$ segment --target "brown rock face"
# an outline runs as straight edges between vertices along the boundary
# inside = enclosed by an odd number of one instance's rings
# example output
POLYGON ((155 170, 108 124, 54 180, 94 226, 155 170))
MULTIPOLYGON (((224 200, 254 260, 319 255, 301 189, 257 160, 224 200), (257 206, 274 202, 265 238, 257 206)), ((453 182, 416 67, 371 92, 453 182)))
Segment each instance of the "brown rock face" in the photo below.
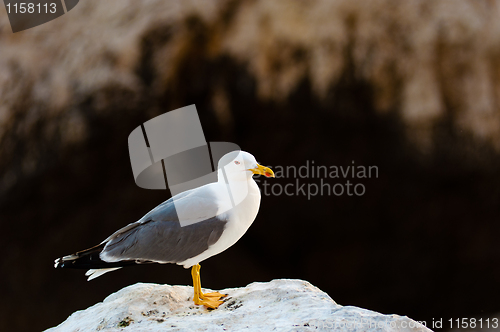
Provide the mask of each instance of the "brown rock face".
POLYGON ((276 194, 271 185, 315 185, 345 183, 346 179, 281 177, 264 182, 261 210, 255 224, 236 246, 204 263, 205 286, 212 288, 238 287, 253 281, 288 277, 305 279, 329 293, 337 302, 406 315, 418 320, 465 317, 500 310, 498 303, 488 295, 500 291, 497 268, 500 201, 500 5, 495 1, 472 0, 398 1, 392 0, 256 1, 164 1, 84 0, 69 13, 45 25, 13 35, 5 11, 0 10, 0 220, 5 238, 0 243, 2 256, 0 284, 4 285, 0 310, 7 329, 19 331, 41 330, 62 321, 69 313, 101 300, 108 294, 136 281, 189 284, 189 272, 174 266, 152 266, 114 272, 88 284, 80 272, 53 270, 52 259, 97 244, 118 228, 136 220, 169 196, 166 192, 143 190, 134 185, 127 148, 127 135, 140 124, 157 115, 193 103, 197 105, 207 141, 231 141, 255 155, 261 163, 272 166, 333 165, 377 165, 378 178, 348 180, 365 185, 364 196, 328 195, 276 194))

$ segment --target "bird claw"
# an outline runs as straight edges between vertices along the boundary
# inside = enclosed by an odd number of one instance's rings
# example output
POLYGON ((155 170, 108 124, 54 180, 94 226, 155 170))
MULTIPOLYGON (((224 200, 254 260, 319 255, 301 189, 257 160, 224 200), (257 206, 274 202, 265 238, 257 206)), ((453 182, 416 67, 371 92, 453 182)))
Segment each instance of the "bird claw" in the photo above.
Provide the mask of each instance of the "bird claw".
POLYGON ((201 299, 209 300, 213 300, 215 297, 215 300, 219 300, 220 298, 228 296, 227 294, 222 294, 218 292, 213 292, 209 293, 202 293, 200 296, 201 299))
POLYGON ((217 309, 223 302, 224 301, 209 299, 195 299, 194 302, 198 305, 203 305, 209 308, 213 309, 217 309))
POLYGON ((212 292, 210 293, 200 293, 199 298, 195 298, 194 300, 195 304, 200 305, 204 305, 209 308, 216 309, 225 301, 219 300, 223 297, 227 297, 227 294, 222 294, 218 292, 212 292))

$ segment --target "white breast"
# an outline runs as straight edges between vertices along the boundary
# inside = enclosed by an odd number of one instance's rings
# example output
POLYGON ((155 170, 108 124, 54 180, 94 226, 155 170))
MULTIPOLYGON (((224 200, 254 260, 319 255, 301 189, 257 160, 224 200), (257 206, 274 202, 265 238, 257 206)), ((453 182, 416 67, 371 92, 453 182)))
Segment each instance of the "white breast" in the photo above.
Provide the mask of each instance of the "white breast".
POLYGON ((244 235, 255 219, 259 210, 261 195, 258 187, 253 178, 249 178, 248 183, 248 194, 241 203, 225 212, 228 222, 221 236, 217 242, 212 245, 204 252, 183 262, 179 262, 178 264, 188 268, 199 263, 200 262, 225 250, 234 244, 244 235))

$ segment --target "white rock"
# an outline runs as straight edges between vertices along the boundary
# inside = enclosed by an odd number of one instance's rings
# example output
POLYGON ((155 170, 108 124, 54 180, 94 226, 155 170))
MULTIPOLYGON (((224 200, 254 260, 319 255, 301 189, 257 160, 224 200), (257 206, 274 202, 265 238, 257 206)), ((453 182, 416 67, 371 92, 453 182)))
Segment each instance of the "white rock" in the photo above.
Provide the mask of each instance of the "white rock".
POLYGON ((109 296, 102 302, 82 311, 75 312, 65 321, 56 327, 46 330, 51 332, 120 331, 252 331, 417 331, 425 332, 431 330, 405 316, 387 315, 351 306, 342 306, 335 303, 328 295, 309 283, 301 280, 280 279, 265 283, 253 283, 244 288, 225 289, 220 292, 228 295, 224 303, 216 310, 209 310, 202 306, 197 306, 192 302, 193 288, 186 286, 176 286, 138 283, 127 287, 109 296))

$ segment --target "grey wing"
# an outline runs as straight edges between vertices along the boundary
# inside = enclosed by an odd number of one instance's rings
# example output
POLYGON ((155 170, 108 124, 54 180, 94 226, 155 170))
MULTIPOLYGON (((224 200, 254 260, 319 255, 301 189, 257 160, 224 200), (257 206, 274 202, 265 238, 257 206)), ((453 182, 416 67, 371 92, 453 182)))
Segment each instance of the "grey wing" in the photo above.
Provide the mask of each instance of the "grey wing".
MULTIPOLYGON (((169 263, 179 263, 196 256, 207 250, 209 246, 216 242, 222 234, 227 222, 226 218, 219 216, 210 217, 205 220, 187 226, 181 227, 172 198, 163 203, 146 215, 138 222, 129 225, 116 232, 106 240, 106 245, 101 254, 102 259, 109 262, 114 261, 126 260, 149 261, 169 263)), ((194 209, 199 208, 200 197, 194 195, 185 195, 194 209)), ((176 195, 176 199, 181 198, 176 195)))

